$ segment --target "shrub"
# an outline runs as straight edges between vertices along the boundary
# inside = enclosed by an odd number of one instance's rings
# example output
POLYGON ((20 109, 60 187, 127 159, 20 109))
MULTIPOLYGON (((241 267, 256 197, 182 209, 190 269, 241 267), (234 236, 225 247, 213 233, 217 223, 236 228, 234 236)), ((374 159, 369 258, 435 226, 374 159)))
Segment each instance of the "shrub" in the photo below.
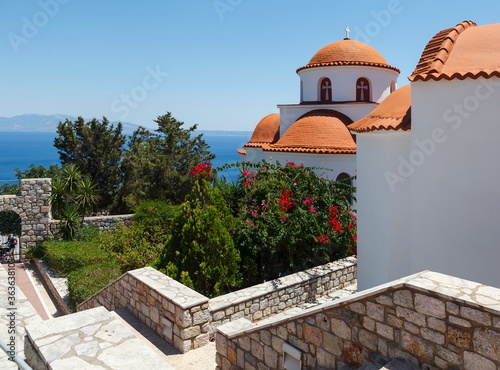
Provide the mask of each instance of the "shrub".
POLYGON ((49 266, 57 272, 63 274, 67 274, 79 268, 108 260, 110 259, 109 255, 104 251, 98 248, 95 244, 86 242, 73 242, 49 241, 48 242, 44 242, 42 247, 44 252, 43 259, 49 266))
POLYGON ((91 241, 95 241, 99 235, 99 229, 97 226, 93 225, 85 225, 77 230, 75 237, 76 241, 84 241, 88 242, 91 241))
POLYGON ((79 268, 68 274, 68 284, 70 303, 71 307, 74 309, 82 302, 121 276, 120 266, 115 261, 106 261, 97 263, 79 268))

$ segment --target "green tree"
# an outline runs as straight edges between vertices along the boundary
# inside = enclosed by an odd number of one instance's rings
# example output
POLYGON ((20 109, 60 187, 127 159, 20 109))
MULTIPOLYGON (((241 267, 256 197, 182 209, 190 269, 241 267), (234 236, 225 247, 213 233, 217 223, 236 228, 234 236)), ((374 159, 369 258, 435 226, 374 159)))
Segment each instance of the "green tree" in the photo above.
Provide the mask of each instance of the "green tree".
POLYGON ((122 163, 122 171, 124 175, 123 185, 120 191, 120 204, 131 209, 138 205, 141 201, 149 199, 165 201, 169 201, 174 204, 180 204, 189 192, 193 184, 193 179, 188 176, 190 170, 197 164, 210 161, 215 157, 209 150, 209 146, 203 139, 201 134, 192 136, 198 125, 194 125, 186 129, 182 127, 184 123, 176 120, 170 112, 165 115, 159 117, 155 121, 158 125, 158 129, 153 133, 141 127, 131 137, 129 149, 125 154, 122 163))
POLYGON ((122 180, 120 169, 120 161, 124 151, 126 136, 122 134, 122 124, 111 125, 105 116, 100 122, 95 118, 87 122, 80 116, 74 122, 69 120, 59 123, 57 129, 58 136, 53 142, 58 151, 62 164, 75 164, 81 173, 90 177, 92 181, 96 183, 101 195, 99 207, 106 208, 112 204, 118 187, 122 180))
POLYGON ((185 202, 181 205, 181 209, 172 226, 172 235, 156 264, 159 270, 184 283, 205 295, 211 297, 226 293, 241 283, 239 267, 240 256, 234 244, 232 236, 234 232, 235 222, 219 189, 213 187, 208 178, 207 166, 197 177, 191 192, 186 198, 185 202))

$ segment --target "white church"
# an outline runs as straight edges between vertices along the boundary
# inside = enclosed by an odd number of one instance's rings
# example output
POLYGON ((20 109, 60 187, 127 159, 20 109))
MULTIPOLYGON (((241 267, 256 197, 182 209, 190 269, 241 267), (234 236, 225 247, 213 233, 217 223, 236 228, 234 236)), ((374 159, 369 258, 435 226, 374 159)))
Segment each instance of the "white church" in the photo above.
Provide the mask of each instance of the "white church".
POLYGON ((368 45, 347 38, 321 48, 305 66, 296 70, 300 77, 301 104, 279 105, 280 113, 264 117, 257 125, 249 143, 239 152, 243 161, 278 161, 283 164, 290 161, 310 166, 327 167, 333 170, 330 179, 357 174, 358 252, 358 289, 362 290, 423 270, 431 270, 494 286, 500 286, 500 166, 497 162, 500 154, 500 24, 477 26, 474 22, 466 21, 437 33, 429 42, 409 79, 410 84, 396 90, 398 69, 389 65, 377 51, 368 45))

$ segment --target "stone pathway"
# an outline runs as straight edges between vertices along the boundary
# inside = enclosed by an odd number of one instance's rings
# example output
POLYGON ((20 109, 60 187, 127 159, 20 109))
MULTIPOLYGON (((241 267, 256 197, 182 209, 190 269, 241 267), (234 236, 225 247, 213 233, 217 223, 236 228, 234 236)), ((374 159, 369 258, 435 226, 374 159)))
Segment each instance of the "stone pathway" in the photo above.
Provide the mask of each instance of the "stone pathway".
MULTIPOLYGON (((24 360, 24 345, 25 327, 30 324, 41 322, 42 319, 21 289, 20 284, 24 287, 31 299, 35 301, 36 292, 27 288, 31 284, 21 264, 3 264, 0 268, 0 339, 9 346, 13 345, 14 353, 24 360), (8 283, 13 282, 13 287, 8 283)), ((0 350, 0 368, 3 370, 18 369, 17 365, 8 359, 10 357, 2 350, 0 350)), ((37 308, 41 309, 40 301, 37 308)))

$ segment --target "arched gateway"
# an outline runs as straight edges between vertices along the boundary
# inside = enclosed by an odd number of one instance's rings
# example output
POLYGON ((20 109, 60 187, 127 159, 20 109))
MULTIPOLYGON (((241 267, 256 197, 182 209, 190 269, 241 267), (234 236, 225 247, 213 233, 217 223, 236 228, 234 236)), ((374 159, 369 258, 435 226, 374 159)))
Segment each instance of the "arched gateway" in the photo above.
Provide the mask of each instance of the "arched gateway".
POLYGON ((0 211, 12 211, 18 214, 21 220, 21 233, 20 238, 23 247, 32 247, 38 242, 43 241, 50 233, 51 212, 49 200, 51 192, 51 178, 40 178, 38 179, 22 179, 20 182, 20 195, 8 195, 0 196, 0 211))

